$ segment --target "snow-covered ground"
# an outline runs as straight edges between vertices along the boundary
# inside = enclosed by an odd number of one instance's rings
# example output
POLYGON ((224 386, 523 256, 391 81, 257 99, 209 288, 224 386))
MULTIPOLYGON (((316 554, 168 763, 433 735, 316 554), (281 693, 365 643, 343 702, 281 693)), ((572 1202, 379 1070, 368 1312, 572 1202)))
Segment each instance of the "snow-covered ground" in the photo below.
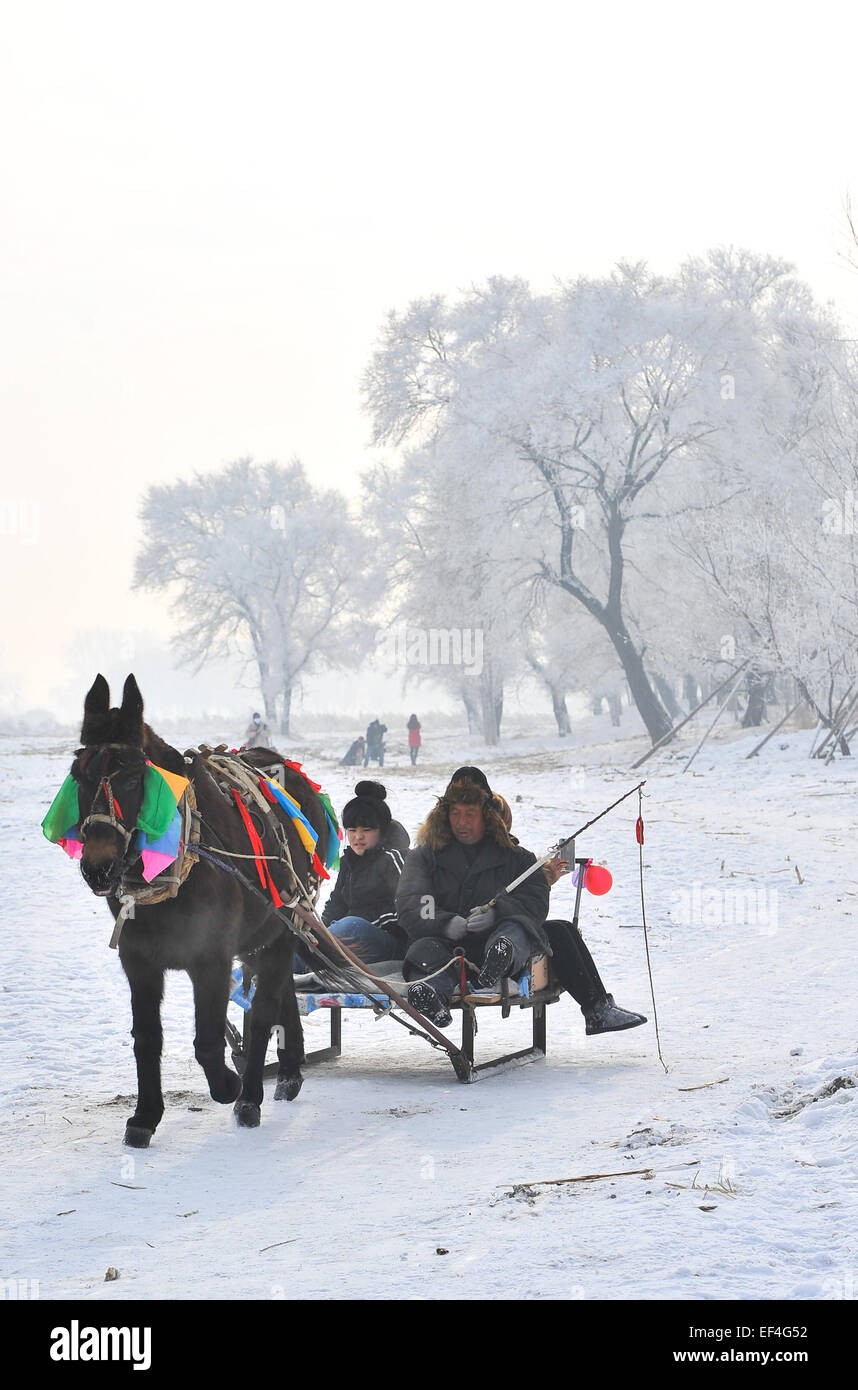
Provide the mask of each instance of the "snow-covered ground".
MULTIPOLYGON (((597 745, 603 725, 590 721, 570 739, 512 739, 491 752, 450 737, 427 740, 415 770, 402 752, 383 773, 394 813, 412 833, 457 764, 476 760, 512 804, 518 838, 536 852, 585 821, 645 775, 647 919, 665 1073, 652 1024, 623 1034, 586 1038, 579 1009, 566 996, 548 1011, 548 1060, 461 1086, 444 1057, 390 1022, 353 1010, 344 1017, 344 1057, 310 1070, 296 1104, 274 1103, 268 1090, 260 1130, 235 1130, 230 1109, 212 1103, 193 1057, 191 991, 185 975, 169 976, 164 1014, 166 1114, 148 1152, 124 1150, 121 1139, 136 1087, 127 985, 109 941, 109 913, 87 890, 75 865, 42 838, 39 823, 69 765, 73 744, 37 739, 0 742, 2 777, 2 1173, 10 1217, 3 1230, 0 1280, 38 1281, 41 1299, 390 1298, 416 1299, 545 1298, 593 1300, 852 1299, 858 1294, 858 1047, 854 772, 848 759, 827 769, 807 757, 811 733, 776 736, 756 760, 743 758, 758 736, 727 731, 711 740, 686 774, 680 771, 692 737, 633 773, 629 765, 647 746, 643 736, 597 745), (544 1187, 544 1179, 615 1175, 544 1187)), ((618 1003, 652 1015, 639 901, 634 797, 580 839, 578 848, 611 868, 615 887, 605 899, 586 896, 581 928, 618 1003)), ((290 750, 342 805, 359 774, 336 765, 344 739, 337 735, 290 750)), ((477 1060, 526 1044, 529 1019, 482 1012, 477 1060)), ((570 916, 573 891, 567 881, 552 890, 552 916, 570 916)), ((327 1012, 306 1021, 308 1050, 325 1041, 327 1012)))

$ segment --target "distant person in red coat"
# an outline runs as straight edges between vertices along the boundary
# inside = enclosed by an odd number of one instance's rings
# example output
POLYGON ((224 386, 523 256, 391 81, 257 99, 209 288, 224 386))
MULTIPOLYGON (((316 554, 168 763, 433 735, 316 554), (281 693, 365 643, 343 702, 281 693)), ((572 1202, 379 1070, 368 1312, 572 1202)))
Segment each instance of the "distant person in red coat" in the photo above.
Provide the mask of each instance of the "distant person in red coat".
POLYGON ((416 765, 418 751, 421 745, 421 725, 417 718, 416 714, 412 713, 407 723, 408 735, 408 742, 412 766, 416 765))

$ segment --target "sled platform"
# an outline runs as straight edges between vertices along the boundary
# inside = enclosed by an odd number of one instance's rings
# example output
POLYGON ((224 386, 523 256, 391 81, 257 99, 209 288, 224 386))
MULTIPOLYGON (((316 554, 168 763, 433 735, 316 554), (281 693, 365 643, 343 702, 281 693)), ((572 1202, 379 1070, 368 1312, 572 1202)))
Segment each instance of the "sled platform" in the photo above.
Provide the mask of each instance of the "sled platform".
MULTIPOLYGON (((450 1005, 451 1013, 461 1012, 461 1066, 454 1064, 458 1080, 464 1082, 475 1081, 482 1074, 498 1072, 510 1065, 543 1059, 547 1053, 547 1006, 560 998, 562 990, 553 977, 547 956, 530 960, 519 981, 504 979, 494 989, 473 991, 463 996, 455 995, 450 1005), (475 1040, 478 1030, 477 1013, 488 1008, 500 1008, 502 1018, 508 1018, 514 1009, 530 1011, 532 1030, 531 1046, 479 1063, 475 1062, 475 1040)), ((321 1008, 328 1009, 330 1017, 330 1044, 305 1055, 305 1065, 311 1065, 335 1059, 342 1055, 342 1010, 352 1008, 389 1012, 397 1006, 387 994, 328 991, 318 987, 295 990, 299 1012, 303 1018, 321 1008)), ((238 988, 230 998, 245 1010, 244 1026, 241 1032, 227 1020, 227 1036, 236 1070, 243 1073, 249 1001, 238 988)), ((409 985, 400 974, 401 962, 373 965, 373 973, 388 980, 395 991, 402 996, 409 985)), ((273 1077, 278 1071, 278 1063, 266 1065, 264 1075, 273 1077)))

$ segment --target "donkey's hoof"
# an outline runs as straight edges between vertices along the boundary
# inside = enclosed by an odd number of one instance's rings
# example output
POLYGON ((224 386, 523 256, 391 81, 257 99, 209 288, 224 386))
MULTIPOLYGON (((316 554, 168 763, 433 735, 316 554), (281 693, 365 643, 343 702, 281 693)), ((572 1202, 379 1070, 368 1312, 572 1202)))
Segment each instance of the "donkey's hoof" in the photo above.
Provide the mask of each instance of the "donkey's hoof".
POLYGON ((124 1142, 126 1146, 137 1148, 148 1148, 155 1130, 128 1122, 126 1126, 124 1138, 124 1142))
POLYGON ((210 1082, 209 1088, 212 1099, 219 1103, 225 1104, 234 1102, 240 1094, 242 1089, 242 1080, 237 1074, 227 1069, 222 1077, 216 1081, 210 1082))
POLYGON ((274 1095, 274 1100, 281 1100, 292 1101, 298 1096, 303 1084, 303 1078, 301 1074, 297 1074, 278 1078, 274 1095))
POLYGON ((261 1109, 259 1105, 246 1101, 238 1101, 233 1109, 238 1125, 242 1127, 258 1127, 261 1122, 261 1109))

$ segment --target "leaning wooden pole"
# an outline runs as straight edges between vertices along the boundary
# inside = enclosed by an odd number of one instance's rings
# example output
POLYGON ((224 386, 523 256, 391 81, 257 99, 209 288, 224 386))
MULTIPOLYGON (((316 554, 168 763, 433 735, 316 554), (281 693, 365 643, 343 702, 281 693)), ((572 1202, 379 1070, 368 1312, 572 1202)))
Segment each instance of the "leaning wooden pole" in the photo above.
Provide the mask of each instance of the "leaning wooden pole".
MULTIPOLYGON (((853 703, 858 702, 858 695, 850 704, 850 700, 854 686, 852 684, 838 704, 837 708, 827 726, 826 731, 818 747, 810 755, 821 759, 829 743, 834 740, 835 749, 842 727, 844 710, 848 705, 850 710, 853 703)), ((849 718, 849 709, 845 717, 849 718)), ((831 761, 829 756, 825 762, 831 761)))
POLYGON ((782 718, 778 723, 746 756, 746 760, 754 757, 798 709, 804 701, 800 699, 782 718))
POLYGON ((849 722, 858 706, 858 694, 839 719, 835 730, 832 731, 834 735, 831 748, 825 760, 826 767, 832 762, 839 744, 842 752, 849 756, 848 740, 846 735, 849 722))
POLYGON ((665 744, 704 707, 739 673, 749 664, 751 658, 749 657, 717 687, 686 716, 653 745, 642 757, 632 764, 631 770, 635 770, 640 766, 660 748, 665 744))
POLYGON ((688 759, 682 769, 683 774, 688 769, 714 728, 716 724, 727 707, 729 700, 738 687, 742 674, 742 670, 740 668, 726 700, 719 708, 709 727, 688 759))

